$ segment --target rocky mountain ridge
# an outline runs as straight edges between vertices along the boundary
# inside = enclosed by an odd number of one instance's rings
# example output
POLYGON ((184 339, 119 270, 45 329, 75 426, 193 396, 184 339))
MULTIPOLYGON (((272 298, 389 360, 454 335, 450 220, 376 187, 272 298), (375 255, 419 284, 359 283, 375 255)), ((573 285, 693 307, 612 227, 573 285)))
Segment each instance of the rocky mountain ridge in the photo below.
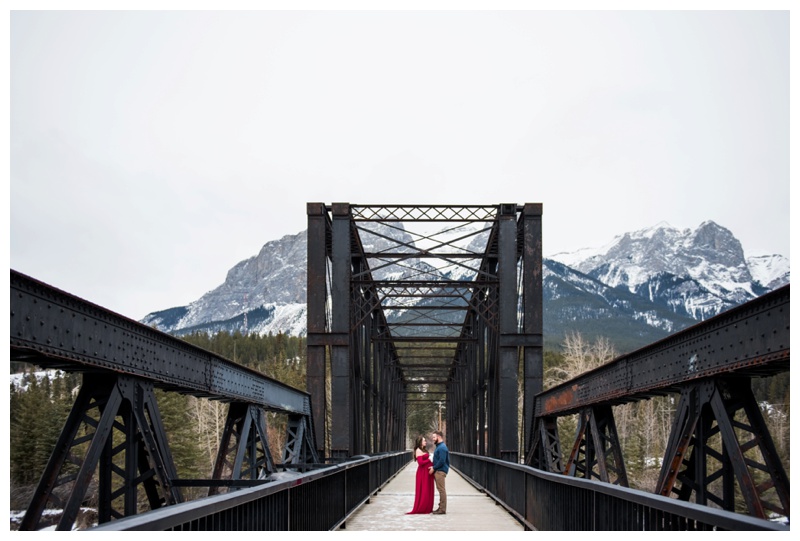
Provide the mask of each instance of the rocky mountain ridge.
POLYGON ((679 230, 663 222, 653 227, 617 236, 606 246, 569 253, 555 254, 552 258, 590 276, 611 287, 622 288, 699 321, 715 315, 789 282, 789 261, 777 255, 746 259, 741 244, 729 230, 711 221, 706 221, 696 229, 679 230))
MULTIPOLYGON (((567 332, 578 331, 590 338, 601 335, 609 338, 622 350, 629 350, 649 343, 790 282, 789 263, 785 256, 773 255, 745 258, 740 242, 725 228, 709 220, 694 230, 680 230, 663 223, 650 228, 620 235, 603 247, 556 254, 543 260, 545 346, 557 347, 567 332)), ((237 264, 229 271, 224 283, 189 305, 150 313, 142 322, 174 334, 227 331, 305 335, 305 313, 307 245, 306 231, 266 243, 257 255, 237 264)), ((436 270, 423 261, 409 260, 402 267, 389 265, 375 272, 377 278, 388 278, 409 272, 438 273, 444 277, 464 279, 463 270, 436 270)), ((394 227, 362 232, 362 242, 368 251, 380 251, 389 236, 412 242, 394 227)), ((473 237, 471 246, 481 242, 481 237, 473 237)))

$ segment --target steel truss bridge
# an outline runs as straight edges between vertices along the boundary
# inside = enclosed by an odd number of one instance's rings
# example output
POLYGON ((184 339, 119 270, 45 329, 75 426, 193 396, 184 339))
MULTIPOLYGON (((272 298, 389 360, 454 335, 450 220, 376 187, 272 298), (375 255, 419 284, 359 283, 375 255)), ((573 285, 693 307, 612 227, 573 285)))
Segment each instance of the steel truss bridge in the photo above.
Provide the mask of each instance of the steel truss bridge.
POLYGON ((766 518, 789 517, 789 481, 750 386, 750 379, 789 371, 789 285, 545 391, 542 386, 542 205, 432 206, 309 203, 308 213, 308 279, 307 392, 301 391, 11 270, 11 360, 83 374, 83 384, 25 515, 21 530, 39 530, 46 507, 64 509, 57 529, 71 529, 94 479, 98 487, 100 530, 326 530, 338 527, 409 461, 407 412, 417 404, 438 405, 443 411, 453 467, 507 508, 528 529, 789 529, 766 518), (181 479, 176 471, 154 393, 156 388, 229 404, 214 468, 207 479, 181 479), (673 428, 654 495, 630 489, 612 406, 668 394, 678 396, 673 428), (270 455, 265 411, 287 415, 286 444, 279 461, 270 455), (556 421, 566 415, 578 415, 578 429, 573 441, 560 442, 556 421), (182 487, 208 487, 208 497, 183 502, 182 487), (734 511, 737 490, 746 502, 746 514, 734 511))

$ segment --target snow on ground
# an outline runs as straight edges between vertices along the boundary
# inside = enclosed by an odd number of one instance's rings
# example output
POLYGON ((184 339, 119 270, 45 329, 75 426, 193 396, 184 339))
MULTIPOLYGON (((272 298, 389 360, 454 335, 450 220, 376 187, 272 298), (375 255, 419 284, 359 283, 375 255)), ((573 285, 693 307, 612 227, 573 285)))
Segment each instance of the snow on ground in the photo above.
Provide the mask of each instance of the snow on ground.
POLYGON ((11 379, 10 383, 14 386, 15 389, 19 389, 26 391, 30 381, 28 378, 32 375, 36 378, 37 382, 42 382, 44 378, 49 378, 51 381, 63 377, 64 372, 60 370, 48 370, 44 371, 28 372, 25 373, 11 374, 11 379))

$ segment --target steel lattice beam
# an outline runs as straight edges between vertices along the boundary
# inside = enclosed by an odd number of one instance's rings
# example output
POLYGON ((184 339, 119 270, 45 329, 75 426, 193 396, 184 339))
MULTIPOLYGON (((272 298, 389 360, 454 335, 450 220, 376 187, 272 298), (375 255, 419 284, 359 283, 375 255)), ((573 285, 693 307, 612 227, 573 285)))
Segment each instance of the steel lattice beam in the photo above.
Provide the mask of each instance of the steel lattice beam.
POLYGON ((639 350, 622 356, 603 366, 540 394, 536 398, 536 416, 563 415, 577 412, 583 408, 602 403, 631 401, 650 397, 657 393, 680 392, 679 386, 689 382, 726 375, 765 376, 788 370, 790 345, 789 284, 779 289, 716 316, 639 350))
POLYGON ((770 512, 789 517, 789 481, 750 386, 750 378, 773 375, 789 370, 790 285, 786 285, 740 306, 579 376, 537 396, 535 426, 540 427, 526 460, 527 464, 551 471, 561 467, 553 452, 559 448, 556 417, 579 413, 578 432, 564 473, 625 485, 626 477, 621 445, 617 437, 611 406, 671 393, 681 393, 656 490, 661 496, 676 494, 679 499, 705 505, 713 504, 730 511, 735 511, 735 487, 741 490, 748 514, 765 519, 770 512))
POLYGON ((308 386, 317 411, 333 417, 330 431, 325 434, 319 422, 317 440, 328 442, 327 454, 333 457, 387 450, 374 445, 380 425, 392 426, 387 439, 404 445, 405 396, 409 387, 424 384, 448 387, 445 414, 451 447, 469 452, 478 440, 484 451, 487 440, 491 455, 516 461, 520 451, 516 427, 518 380, 524 378, 523 408, 529 413, 535 393, 541 389, 542 364, 541 271, 541 204, 506 204, 489 206, 367 205, 309 203, 308 334, 308 386), (449 222, 453 224, 434 233, 414 228, 417 222, 449 222), (449 279, 433 269, 454 269, 474 279, 449 279), (322 384, 331 380, 330 396, 322 384), (524 371, 519 371, 519 358, 524 359, 524 371), (375 409, 376 401, 383 401, 381 410, 375 409), (398 408, 388 413, 386 407, 398 408))
POLYGON ((304 414, 310 413, 310 402, 308 394, 176 338, 124 317, 20 273, 11 269, 11 309, 10 342, 12 359, 70 371, 105 371, 134 375, 161 387, 203 397, 252 403, 273 411, 304 414))
POLYGON ((380 221, 449 222, 492 222, 496 220, 497 205, 485 206, 478 205, 456 206, 404 205, 353 205, 353 220, 357 222, 380 221))
POLYGON ((310 395, 156 330, 126 318, 22 274, 11 270, 11 360, 84 374, 84 382, 20 528, 35 529, 48 500, 54 498, 53 487, 73 481, 58 529, 70 529, 96 469, 99 473, 99 518, 101 522, 138 512, 138 487, 142 488, 152 508, 181 500, 176 486, 191 486, 177 477, 153 391, 154 387, 233 403, 231 412, 247 411, 247 420, 238 414, 235 445, 224 441, 220 453, 233 453, 232 469, 224 475, 240 482, 240 477, 273 470, 263 419, 264 409, 288 414, 294 425, 302 426, 302 440, 289 438, 294 448, 289 460, 310 459, 317 463, 310 395), (71 454, 82 442, 89 442, 88 450, 79 463, 71 454), (67 461, 80 464, 78 476, 61 471, 67 461), (124 443, 112 447, 112 430, 121 432, 124 443), (123 510, 112 504, 123 497, 123 510), (124 468, 115 463, 124 459, 124 468), (100 414, 87 414, 96 409, 100 414))

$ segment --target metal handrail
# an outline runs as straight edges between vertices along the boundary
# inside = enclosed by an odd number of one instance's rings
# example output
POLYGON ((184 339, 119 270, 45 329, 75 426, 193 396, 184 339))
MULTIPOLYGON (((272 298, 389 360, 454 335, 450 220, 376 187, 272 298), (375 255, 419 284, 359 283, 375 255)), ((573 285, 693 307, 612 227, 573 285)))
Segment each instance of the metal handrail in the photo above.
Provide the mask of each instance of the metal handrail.
POLYGON ((472 484, 484 491, 504 507, 530 530, 758 530, 789 531, 788 527, 779 523, 678 500, 625 487, 543 471, 527 466, 497 459, 451 452, 451 465, 472 484))
POLYGON ((147 531, 186 530, 190 531, 225 530, 253 531, 258 530, 332 530, 337 528, 364 503, 402 469, 412 459, 409 451, 354 457, 347 461, 296 475, 287 480, 271 482, 261 486, 241 489, 230 493, 165 507, 108 522, 91 529, 91 531, 147 531))

